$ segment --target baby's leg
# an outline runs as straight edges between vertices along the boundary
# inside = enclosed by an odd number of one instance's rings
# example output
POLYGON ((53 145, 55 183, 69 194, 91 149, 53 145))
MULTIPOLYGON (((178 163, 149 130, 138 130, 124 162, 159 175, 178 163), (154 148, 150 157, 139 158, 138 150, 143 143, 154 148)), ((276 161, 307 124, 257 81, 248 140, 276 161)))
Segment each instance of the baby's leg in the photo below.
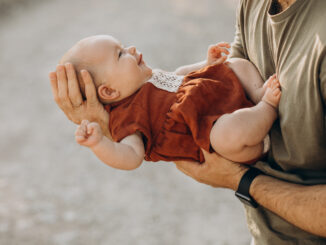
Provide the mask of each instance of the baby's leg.
POLYGON ((215 151, 227 159, 238 162, 246 162, 261 156, 263 149, 263 140, 267 134, 276 118, 277 118, 277 109, 281 94, 279 82, 274 75, 268 80, 266 91, 261 102, 259 102, 255 107, 240 109, 232 113, 221 116, 216 122, 211 130, 210 137, 211 145, 215 151))
POLYGON ((234 72, 237 76, 241 84, 244 89, 246 94, 250 99, 250 100, 256 104, 258 104, 261 100, 263 96, 265 91, 263 87, 264 83, 256 67, 249 61, 244 59, 237 58, 233 58, 229 60, 229 66, 234 72))

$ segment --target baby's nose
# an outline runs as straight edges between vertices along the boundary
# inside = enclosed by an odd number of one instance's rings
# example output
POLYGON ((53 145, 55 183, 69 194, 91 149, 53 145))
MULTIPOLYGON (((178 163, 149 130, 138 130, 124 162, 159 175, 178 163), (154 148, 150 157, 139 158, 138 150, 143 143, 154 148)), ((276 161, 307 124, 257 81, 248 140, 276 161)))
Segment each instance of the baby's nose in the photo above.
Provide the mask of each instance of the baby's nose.
POLYGON ((133 55, 136 53, 136 48, 133 46, 131 46, 128 48, 130 53, 133 55))

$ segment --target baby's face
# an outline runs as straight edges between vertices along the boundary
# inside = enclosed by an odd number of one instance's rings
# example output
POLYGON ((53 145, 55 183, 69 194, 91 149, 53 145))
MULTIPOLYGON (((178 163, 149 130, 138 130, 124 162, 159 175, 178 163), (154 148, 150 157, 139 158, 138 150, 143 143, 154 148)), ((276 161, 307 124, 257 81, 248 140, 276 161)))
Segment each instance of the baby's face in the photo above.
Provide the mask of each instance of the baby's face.
POLYGON ((119 92, 119 96, 116 100, 120 100, 129 96, 135 92, 151 77, 152 73, 151 68, 147 66, 143 60, 142 55, 133 46, 125 48, 121 45, 119 41, 110 36, 95 36, 88 39, 87 38, 86 45, 91 45, 85 49, 88 53, 91 57, 90 62, 94 62, 96 67, 96 72, 99 78, 104 84, 108 84, 109 87, 119 92))

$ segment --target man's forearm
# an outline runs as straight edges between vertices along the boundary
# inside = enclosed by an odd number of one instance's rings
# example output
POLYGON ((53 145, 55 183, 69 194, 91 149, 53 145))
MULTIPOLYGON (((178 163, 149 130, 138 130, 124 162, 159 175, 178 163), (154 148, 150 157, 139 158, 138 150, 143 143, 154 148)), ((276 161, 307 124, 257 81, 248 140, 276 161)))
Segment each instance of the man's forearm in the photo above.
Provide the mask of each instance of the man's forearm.
POLYGON ((319 236, 326 237, 326 185, 320 185, 308 186, 298 185, 283 181, 268 176, 260 175, 254 180, 250 188, 250 195, 262 206, 273 212, 294 225, 306 231, 319 236))
MULTIPOLYGON (((271 211, 296 226, 313 234, 326 237, 326 185, 320 185, 308 186, 298 185, 283 181, 264 175, 259 175, 253 181, 250 188, 250 195, 262 206, 271 211)), ((236 191, 239 185, 240 180, 247 170, 247 167, 243 164, 237 164, 229 161, 214 153, 209 153, 203 150, 205 161, 203 164, 182 161, 176 163, 179 170, 200 182, 216 187, 222 187, 231 189, 236 191)))

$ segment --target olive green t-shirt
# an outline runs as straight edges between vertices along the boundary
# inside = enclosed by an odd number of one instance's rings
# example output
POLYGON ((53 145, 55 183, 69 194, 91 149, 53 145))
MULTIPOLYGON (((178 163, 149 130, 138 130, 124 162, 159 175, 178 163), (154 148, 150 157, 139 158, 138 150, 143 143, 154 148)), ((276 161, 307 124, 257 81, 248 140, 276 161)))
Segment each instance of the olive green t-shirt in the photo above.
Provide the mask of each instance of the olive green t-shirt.
MULTIPOLYGON (((274 124, 270 132, 271 140, 271 150, 269 155, 268 162, 259 162, 255 165, 268 174, 282 179, 302 184, 326 184, 326 124, 325 120, 326 76, 326 0, 297 0, 286 10, 277 14, 274 9, 274 4, 272 0, 240 0, 237 15, 237 28, 235 40, 232 46, 231 57, 238 57, 248 59, 256 66, 264 80, 276 72, 281 83, 282 95, 279 107, 279 118, 274 124)), ((246 207, 248 224, 250 230, 255 239, 257 245, 270 244, 274 245, 291 244, 326 244, 326 239, 312 235, 299 229, 288 223, 278 216, 261 207, 257 209, 246 207)))

